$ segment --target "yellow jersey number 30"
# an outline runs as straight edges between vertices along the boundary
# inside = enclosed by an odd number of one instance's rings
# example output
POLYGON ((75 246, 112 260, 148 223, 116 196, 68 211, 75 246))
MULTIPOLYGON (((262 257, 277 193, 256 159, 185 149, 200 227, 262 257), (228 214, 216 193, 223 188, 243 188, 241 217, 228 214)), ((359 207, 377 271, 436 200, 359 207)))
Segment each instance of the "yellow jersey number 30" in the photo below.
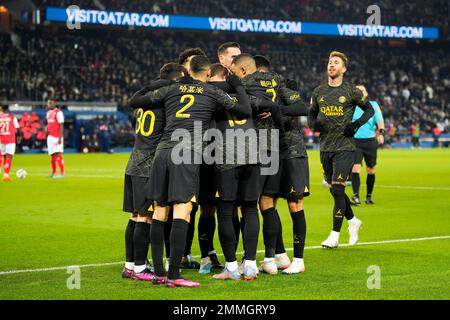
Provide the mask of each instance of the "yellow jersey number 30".
POLYGON ((136 134, 140 134, 145 137, 148 137, 153 133, 155 121, 156 117, 153 111, 149 110, 145 111, 141 108, 139 108, 136 113, 137 121, 136 128, 135 130, 136 134), (150 124, 146 131, 145 127, 146 117, 150 117, 150 124))

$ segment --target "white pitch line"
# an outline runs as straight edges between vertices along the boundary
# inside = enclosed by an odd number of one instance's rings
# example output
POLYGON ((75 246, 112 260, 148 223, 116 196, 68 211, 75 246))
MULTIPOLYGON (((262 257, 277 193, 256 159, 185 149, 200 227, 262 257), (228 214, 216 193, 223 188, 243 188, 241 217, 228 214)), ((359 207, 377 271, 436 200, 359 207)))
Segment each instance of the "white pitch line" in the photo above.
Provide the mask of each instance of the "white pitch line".
MULTIPOLYGON (((426 241, 435 240, 450 239, 450 236, 437 236, 435 237, 414 238, 410 239, 386 240, 381 241, 369 242, 362 242, 357 244, 356 246, 362 246, 382 244, 400 243, 409 242, 426 241)), ((32 269, 16 270, 6 271, 0 272, 0 276, 5 275, 24 273, 42 272, 51 271, 66 270, 69 268, 74 266, 64 266, 62 267, 56 267, 44 268, 32 269)), ((110 266, 124 264, 123 260, 122 262, 101 263, 97 264, 91 264, 81 265, 75 266, 81 268, 96 267, 110 266)), ((305 247, 305 249, 322 249, 322 246, 308 246, 310 247, 305 247)), ((346 247, 351 246, 348 244, 341 244, 340 247, 346 247)), ((288 248, 287 251, 292 251, 294 248, 288 248)), ((259 250, 258 253, 264 253, 264 250, 259 250)), ((194 258, 200 258, 200 256, 194 256, 194 258)), ((223 254, 218 254, 218 256, 223 256, 223 254)))
POLYGON ((404 189, 423 190, 442 191, 450 191, 450 187, 424 187, 406 186, 398 186, 380 185, 376 185, 376 188, 395 189, 404 189))
MULTIPOLYGON (((380 185, 376 185, 376 188, 387 189, 419 190, 434 191, 450 191, 450 187, 432 187, 426 186, 422 187, 418 186, 402 186, 380 185)), ((68 173, 70 174, 66 174, 66 178, 88 178, 111 179, 123 179, 123 175, 122 174, 114 175, 110 175, 88 174, 84 173, 80 174, 75 174, 77 173, 72 174, 68 173)), ((45 174, 44 172, 40 173, 44 176, 45 174)), ((322 186, 322 184, 317 184, 317 186, 322 186)))

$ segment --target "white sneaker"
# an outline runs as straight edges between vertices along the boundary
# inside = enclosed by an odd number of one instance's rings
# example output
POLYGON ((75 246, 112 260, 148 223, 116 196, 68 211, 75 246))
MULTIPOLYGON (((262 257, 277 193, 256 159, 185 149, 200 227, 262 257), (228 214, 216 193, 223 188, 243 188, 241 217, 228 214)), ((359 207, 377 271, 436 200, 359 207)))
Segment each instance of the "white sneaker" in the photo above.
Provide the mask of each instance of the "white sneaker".
POLYGON ((287 268, 291 265, 291 262, 287 254, 288 253, 285 253, 281 254, 275 255, 275 263, 278 269, 283 270, 287 268))
POLYGON ((322 247, 331 249, 335 249, 338 247, 339 243, 339 233, 332 231, 327 239, 321 243, 322 247))
POLYGON ((167 273, 169 270, 170 259, 168 258, 166 258, 165 263, 165 269, 167 273))
POLYGON ((212 266, 211 261, 209 257, 205 257, 207 258, 202 258, 200 264, 199 273, 202 274, 210 274, 211 272, 212 266))
POLYGON ((243 260, 239 263, 238 268, 238 269, 241 275, 244 275, 245 271, 245 260, 243 260))
POLYGON ((305 268, 303 259, 298 259, 294 258, 294 259, 290 266, 281 272, 286 275, 291 275, 295 274, 304 273, 305 272, 305 268))
POLYGON ((359 235, 359 230, 360 230, 362 225, 362 221, 358 219, 355 216, 355 218, 349 221, 349 224, 348 229, 350 237, 349 240, 349 245, 356 245, 358 241, 359 235))
POLYGON ((260 265, 259 270, 262 272, 268 273, 269 274, 274 275, 278 274, 278 271, 277 266, 274 260, 266 262, 264 262, 260 265))

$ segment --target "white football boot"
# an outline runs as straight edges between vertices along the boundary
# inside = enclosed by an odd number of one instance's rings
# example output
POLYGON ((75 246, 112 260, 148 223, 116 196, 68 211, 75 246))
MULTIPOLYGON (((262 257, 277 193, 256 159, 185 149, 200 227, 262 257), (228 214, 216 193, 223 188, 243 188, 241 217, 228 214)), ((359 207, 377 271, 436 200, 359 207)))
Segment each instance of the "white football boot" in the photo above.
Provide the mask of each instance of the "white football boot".
POLYGON ((359 230, 360 230, 363 222, 355 217, 347 222, 349 222, 349 224, 348 229, 350 237, 349 238, 349 245, 356 245, 358 241, 359 237, 359 230))
POLYGON ((326 240, 321 243, 322 247, 330 249, 336 249, 339 245, 339 233, 332 230, 329 236, 326 240))

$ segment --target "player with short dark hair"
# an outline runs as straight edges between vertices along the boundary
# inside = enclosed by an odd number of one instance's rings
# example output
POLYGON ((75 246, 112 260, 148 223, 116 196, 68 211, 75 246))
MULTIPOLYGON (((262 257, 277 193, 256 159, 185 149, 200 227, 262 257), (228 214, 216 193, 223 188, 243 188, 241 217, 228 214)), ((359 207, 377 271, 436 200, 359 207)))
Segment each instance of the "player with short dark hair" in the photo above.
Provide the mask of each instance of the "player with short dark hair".
POLYGON ((345 54, 334 51, 330 54, 327 68, 328 82, 315 88, 312 95, 310 113, 308 119, 309 126, 316 132, 320 132, 320 141, 321 161, 325 178, 330 188, 334 199, 333 220, 333 229, 328 238, 321 244, 325 248, 337 248, 339 244, 339 238, 344 216, 349 220, 350 244, 355 244, 358 239, 358 233, 362 223, 354 215, 350 205, 350 201, 345 192, 346 183, 354 163, 356 150, 354 136, 358 129, 368 121, 374 114, 371 104, 360 90, 354 85, 344 81, 344 76, 347 70, 348 60, 345 54), (361 118, 352 123, 352 118, 357 105, 364 111, 361 118))
POLYGON ((48 153, 51 157, 52 172, 49 178, 60 178, 64 177, 65 172, 64 161, 62 154, 64 149, 64 117, 63 113, 56 105, 56 101, 50 98, 47 103, 48 110, 46 115, 47 125, 47 143, 48 153), (56 167, 58 166, 60 170, 60 176, 56 175, 56 167))
MULTIPOLYGON (((375 177, 377 160, 378 146, 384 144, 385 126, 381 108, 376 101, 370 101, 375 113, 375 114, 366 124, 361 127, 355 135, 356 151, 356 157, 351 176, 353 192, 354 194, 351 200, 353 205, 360 205, 361 201, 359 196, 360 184, 360 174, 363 158, 367 167, 367 191, 365 203, 371 205, 375 204, 372 198, 372 195, 375 183, 375 177)), ((358 106, 352 119, 355 121, 361 116, 362 111, 358 106)), ((367 90, 363 85, 359 85, 358 88, 366 95, 368 95, 367 90)))
MULTIPOLYGON (((262 99, 274 102, 282 101, 288 104, 297 104, 296 107, 300 107, 301 103, 299 95, 286 87, 284 78, 280 75, 270 72, 261 72, 257 70, 255 59, 251 55, 245 54, 241 54, 234 59, 231 66, 232 72, 242 79, 248 93, 262 99)), ((275 260, 276 245, 281 222, 278 214, 276 210, 276 199, 281 193, 280 186, 282 174, 281 166, 279 166, 277 173, 269 176, 261 175, 260 179, 261 181, 260 187, 261 195, 259 202, 260 208, 263 218, 263 230, 265 249, 265 258, 260 270, 272 274, 276 274, 278 269, 275 260)), ((277 145, 272 145, 271 140, 271 130, 276 129, 274 115, 271 117, 261 117, 259 116, 255 118, 255 125, 257 129, 267 129, 269 134, 266 141, 268 141, 267 149, 272 155, 276 155, 280 151, 277 145)), ((284 143, 285 139, 280 136, 280 141, 284 143)), ((274 142, 279 144, 279 140, 274 142)))
MULTIPOLYGON (((182 260, 182 267, 189 269, 200 269, 201 267, 200 263, 191 256, 191 250, 195 232, 196 214, 198 210, 198 205, 194 204, 191 214, 188 230, 185 250, 182 260)), ((179 63, 186 71, 185 77, 190 77, 191 70, 190 69, 190 63, 192 58, 197 55, 206 57, 205 53, 202 49, 197 47, 198 48, 189 48, 180 53, 179 58, 179 63)), ((170 241, 169 237, 172 219, 169 219, 165 225, 166 243, 166 251, 170 257, 170 241)), ((213 242, 211 239, 210 244, 210 257, 215 267, 221 267, 221 265, 214 250, 213 242)), ((211 229, 211 219, 208 217, 205 218, 199 217, 199 227, 203 228, 205 225, 208 229, 211 229)), ((167 257, 166 262, 166 270, 168 270, 171 258, 167 257)), ((198 202, 203 205, 204 196, 199 196, 198 202)), ((204 189, 200 189, 200 195, 205 194, 204 189)), ((212 194, 209 198, 213 198, 212 194)), ((171 210, 170 215, 173 214, 171 210)), ((215 220, 214 225, 215 227, 215 220)))
POLYGON ((270 60, 266 57, 262 55, 255 55, 253 57, 255 61, 258 71, 263 72, 270 72, 271 70, 271 64, 270 60))
MULTIPOLYGON (((204 274, 209 274, 212 269, 222 269, 223 267, 218 258, 214 246, 214 236, 216 228, 216 219, 215 215, 216 211, 216 204, 214 179, 210 179, 215 173, 214 165, 202 164, 200 170, 200 188, 198 201, 201 209, 198 224, 198 235, 201 257, 199 273, 204 274)), ((216 64, 211 65, 211 74, 210 83, 213 84, 213 82, 217 83, 217 79, 226 79, 229 75, 229 70, 217 62, 216 64)), ((213 120, 210 127, 215 127, 215 121, 213 120)), ((226 83, 225 81, 226 86, 230 86, 226 83)))
MULTIPOLYGON (((254 186, 259 184, 259 164, 257 156, 254 160, 250 154, 252 147, 256 147, 257 136, 252 119, 233 115, 225 111, 217 113, 215 117, 215 127, 225 136, 231 133, 237 137, 237 146, 235 139, 231 145, 226 138, 216 141, 218 149, 224 158, 232 156, 233 163, 216 164, 214 178, 219 221, 219 237, 227 264, 222 272, 212 278, 219 280, 241 280, 241 273, 236 262, 236 235, 233 221, 235 208, 240 206, 245 224, 243 231, 244 247, 246 252, 243 267, 243 275, 245 280, 256 280, 258 273, 256 262, 257 245, 260 227, 257 206, 257 202, 259 198, 259 190, 254 186)), ((213 67, 214 75, 209 83, 221 87, 226 84, 226 78, 228 71, 225 66, 218 64, 213 67)), ((234 99, 238 99, 233 89, 226 92, 234 99)))
MULTIPOLYGON (((151 219, 153 212, 153 202, 149 197, 150 191, 150 174, 156 149, 165 127, 165 112, 161 103, 158 109, 149 110, 146 106, 134 110, 133 115, 135 122, 135 140, 133 149, 126 167, 124 189, 123 211, 131 214, 125 233, 126 261, 122 274, 122 278, 131 278, 137 280, 152 281, 154 275, 146 264, 150 237, 151 219)), ((150 91, 169 85, 172 80, 177 80, 183 76, 181 65, 170 63, 163 66, 160 71, 160 80, 154 82, 135 93, 131 99, 139 97, 150 91)))
MULTIPOLYGON (((306 147, 303 136, 303 129, 299 117, 308 115, 310 109, 304 104, 299 107, 293 105, 280 107, 283 115, 284 135, 285 143, 288 147, 286 155, 282 161, 281 191, 280 196, 287 200, 288 206, 293 224, 293 239, 294 255, 292 264, 287 255, 283 240, 283 230, 281 220, 277 240, 275 255, 275 262, 278 269, 283 269, 282 273, 290 275, 305 272, 305 268, 303 258, 306 236, 306 223, 303 199, 310 195, 309 167, 308 158, 306 147)), ((271 72, 271 62, 267 57, 261 56, 255 56, 256 65, 259 72, 271 72)), ((298 84, 292 80, 286 80, 286 87, 293 91, 298 92, 298 84)), ((296 101, 300 98, 300 93, 291 95, 290 100, 296 101)))
POLYGON ((222 108, 233 113, 250 116, 251 112, 250 102, 240 81, 231 81, 239 96, 239 103, 234 102, 226 93, 211 85, 206 84, 210 78, 210 70, 211 64, 205 56, 196 56, 191 59, 189 71, 194 82, 187 84, 178 83, 150 92, 143 97, 129 102, 132 108, 138 108, 143 105, 152 108, 156 103, 163 102, 165 106, 166 124, 163 135, 157 149, 151 173, 151 192, 155 208, 151 236, 152 255, 157 281, 166 275, 163 265, 164 225, 168 218, 169 207, 173 206, 173 219, 170 238, 170 262, 166 286, 171 287, 198 287, 199 284, 181 278, 179 268, 185 247, 188 225, 193 204, 197 202, 199 191, 199 165, 197 161, 201 154, 203 142, 201 138, 208 127, 216 109, 222 108), (200 140, 195 134, 199 121, 202 125, 200 140), (178 136, 179 141, 171 139, 173 135, 178 136))
POLYGON ((185 50, 179 55, 178 63, 184 67, 189 74, 190 74, 190 62, 193 57, 198 55, 206 57, 206 53, 200 48, 189 48, 185 50))
POLYGON ((10 113, 8 105, 1 105, 0 122, 0 153, 2 156, 4 165, 4 174, 2 179, 5 183, 11 181, 9 174, 12 167, 12 160, 15 154, 16 146, 16 136, 19 132, 20 135, 20 127, 17 119, 14 115, 10 113))

